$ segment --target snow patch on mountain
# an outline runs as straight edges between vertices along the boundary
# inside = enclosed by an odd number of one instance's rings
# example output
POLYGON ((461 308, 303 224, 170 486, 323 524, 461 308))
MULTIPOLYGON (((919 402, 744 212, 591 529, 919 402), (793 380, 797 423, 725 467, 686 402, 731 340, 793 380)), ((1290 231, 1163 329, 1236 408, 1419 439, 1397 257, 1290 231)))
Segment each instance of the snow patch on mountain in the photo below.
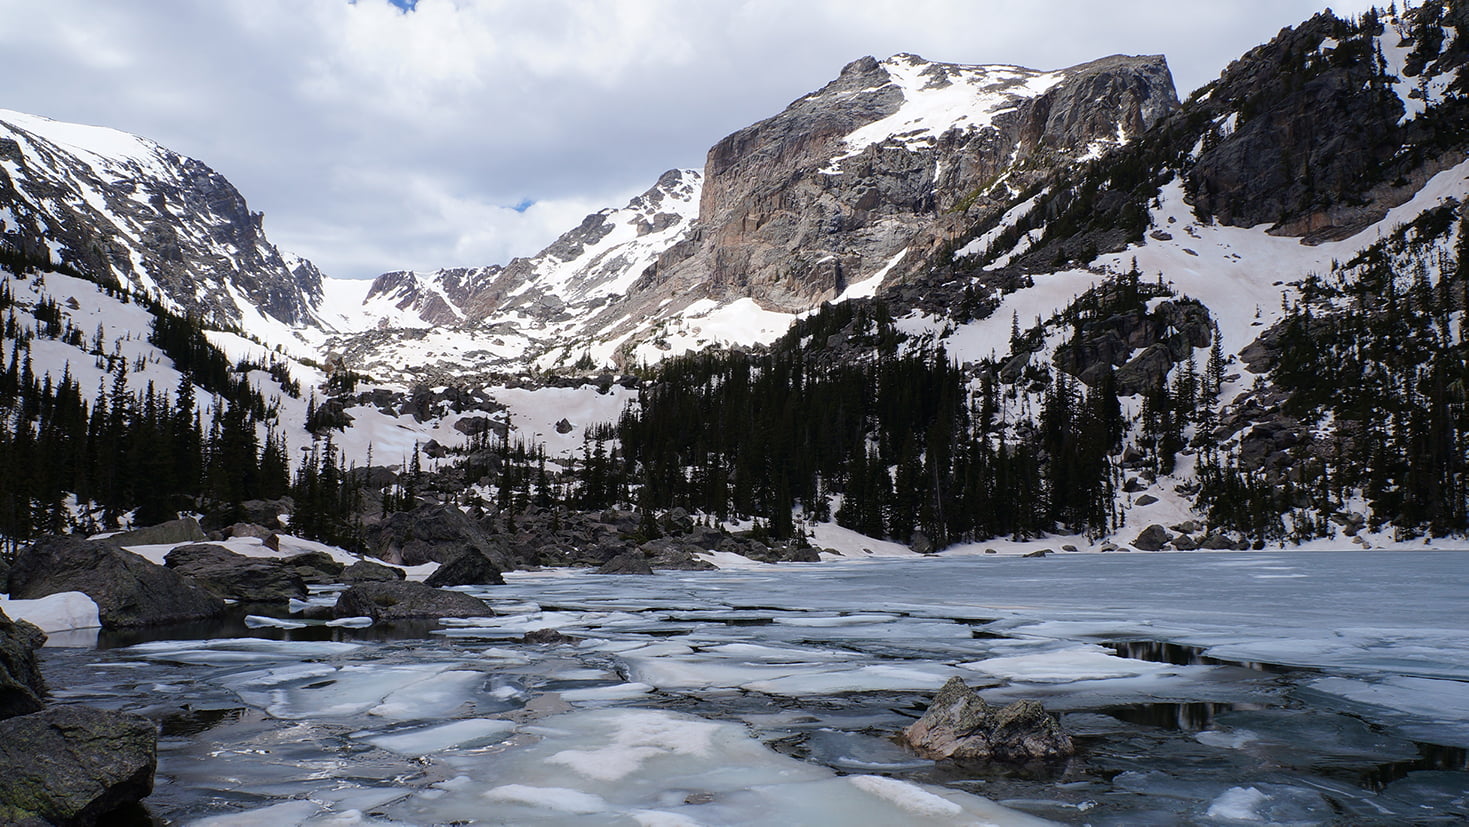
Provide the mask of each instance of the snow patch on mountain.
POLYGON ((989 127, 997 115, 1014 110, 1017 100, 1039 96, 1065 79, 1065 72, 1041 72, 1016 66, 996 65, 976 66, 932 63, 912 54, 900 53, 880 62, 893 82, 902 91, 904 102, 895 113, 858 129, 844 138, 846 152, 835 157, 821 172, 832 174, 840 173, 840 161, 859 154, 869 146, 890 140, 908 149, 933 146, 942 135, 952 130, 976 130, 989 127))

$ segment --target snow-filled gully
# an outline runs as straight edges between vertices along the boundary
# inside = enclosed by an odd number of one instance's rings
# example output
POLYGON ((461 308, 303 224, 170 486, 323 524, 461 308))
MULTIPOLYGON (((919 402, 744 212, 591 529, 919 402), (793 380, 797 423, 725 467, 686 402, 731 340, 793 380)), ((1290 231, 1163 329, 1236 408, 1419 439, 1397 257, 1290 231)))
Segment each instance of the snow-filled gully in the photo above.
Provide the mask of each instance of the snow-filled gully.
POLYGON ((511 574, 507 586, 465 589, 485 599, 494 615, 402 629, 255 623, 193 636, 101 648, 47 648, 44 666, 59 699, 140 711, 162 724, 159 783, 149 807, 172 824, 689 824, 1382 823, 1461 818, 1469 813, 1469 643, 1464 552, 1076 555, 1046 558, 894 560, 623 577, 557 572, 511 574), (961 676, 994 703, 1032 697, 1060 715, 1081 749, 1070 765, 999 770, 936 764, 907 752, 891 739, 953 674, 961 676), (523 634, 550 628, 580 640, 555 646, 520 643, 523 634))

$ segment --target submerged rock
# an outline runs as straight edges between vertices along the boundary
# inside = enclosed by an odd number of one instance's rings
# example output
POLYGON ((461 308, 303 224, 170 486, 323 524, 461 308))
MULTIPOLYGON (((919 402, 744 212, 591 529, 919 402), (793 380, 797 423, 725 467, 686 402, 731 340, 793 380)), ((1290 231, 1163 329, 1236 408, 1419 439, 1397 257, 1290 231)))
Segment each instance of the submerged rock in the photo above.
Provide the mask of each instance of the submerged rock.
POLYGON ((477 617, 493 615, 492 611, 482 600, 463 593, 433 588, 421 583, 410 581, 359 583, 340 594, 334 610, 336 617, 371 617, 375 622, 415 618, 477 617))
POLYGON ((45 684, 39 670, 37 651, 45 642, 46 636, 39 628, 23 620, 13 621, 0 610, 0 719, 33 713, 42 709, 45 692, 45 684))
POLYGON ((0 721, 0 823, 15 824, 93 825, 110 823, 109 815, 120 808, 140 801, 152 792, 156 762, 157 736, 154 724, 141 716, 77 706, 56 706, 47 710, 0 721))
POLYGON ((922 756, 933 759, 980 760, 1022 763, 1063 758, 1074 754, 1075 749, 1070 737, 1037 701, 1023 700, 998 709, 987 703, 958 677, 953 677, 943 686, 921 718, 902 732, 901 739, 922 756))
POLYGON ((102 628, 134 627, 219 617, 224 611, 224 601, 203 588, 188 581, 177 572, 122 549, 109 540, 91 541, 73 537, 54 536, 40 538, 19 553, 12 568, 10 580, 11 598, 32 599, 68 591, 81 591, 97 603, 102 628))

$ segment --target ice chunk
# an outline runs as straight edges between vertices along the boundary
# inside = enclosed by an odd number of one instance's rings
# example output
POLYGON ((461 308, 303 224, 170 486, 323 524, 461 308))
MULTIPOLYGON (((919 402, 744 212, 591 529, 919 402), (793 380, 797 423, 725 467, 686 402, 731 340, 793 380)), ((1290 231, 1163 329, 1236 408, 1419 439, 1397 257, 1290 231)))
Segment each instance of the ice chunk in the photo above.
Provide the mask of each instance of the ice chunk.
POLYGON ((325 625, 332 627, 353 628, 367 628, 373 625, 374 621, 369 617, 347 617, 326 621, 325 625))
POLYGON ((949 800, 924 790, 916 785, 896 779, 878 776, 865 775, 848 777, 848 781, 861 790, 896 805, 902 810, 920 817, 953 819, 963 814, 963 808, 949 800))
POLYGON ((480 745, 487 742, 501 739, 515 730, 515 723, 505 720, 477 718, 457 721, 435 726, 406 730, 398 730, 385 734, 369 735, 361 739, 378 747, 404 755, 419 756, 451 749, 480 745))
POLYGON ((1097 646, 1082 646, 1038 654, 1001 657, 961 664, 963 668, 1021 681, 1036 683, 1067 683, 1076 681, 1145 676, 1152 676, 1179 671, 1183 668, 1118 657, 1097 646))
POLYGON ((618 700, 623 700, 641 697, 654 690, 649 684, 633 682, 606 686, 569 690, 564 690, 559 693, 563 700, 571 702, 618 700))
POLYGON ((807 743, 811 760, 841 770, 863 772, 896 772, 925 768, 933 765, 932 761, 918 758, 888 739, 831 729, 822 729, 811 733, 807 743))
POLYGON ((305 622, 255 615, 247 615, 243 620, 245 626, 252 629, 259 628, 298 629, 311 625, 305 622))
POLYGON ((262 808, 224 815, 213 816, 193 821, 194 827, 254 827, 265 824, 285 826, 302 824, 321 811, 322 806, 310 801, 289 801, 262 808))
POLYGON ((604 812, 608 809, 607 802, 598 796, 567 788, 553 787, 537 787, 517 784, 494 787, 484 793, 483 797, 492 801, 519 803, 560 812, 582 815, 604 812))
POLYGON ((1207 816, 1213 819, 1260 822, 1264 820, 1260 812, 1268 800, 1267 796, 1254 787, 1233 787, 1215 799, 1207 811, 1207 816))

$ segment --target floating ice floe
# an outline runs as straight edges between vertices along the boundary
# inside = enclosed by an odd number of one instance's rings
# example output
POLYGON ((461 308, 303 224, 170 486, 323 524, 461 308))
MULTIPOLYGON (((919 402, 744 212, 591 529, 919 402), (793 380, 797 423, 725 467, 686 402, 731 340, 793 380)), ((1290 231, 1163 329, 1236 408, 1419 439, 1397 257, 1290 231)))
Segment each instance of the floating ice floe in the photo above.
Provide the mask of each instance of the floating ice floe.
POLYGON ((517 725, 510 721, 494 719, 475 718, 455 721, 446 724, 405 730, 397 730, 384 734, 354 733, 354 736, 375 746, 403 755, 420 756, 447 750, 479 745, 500 740, 514 731, 517 725))

